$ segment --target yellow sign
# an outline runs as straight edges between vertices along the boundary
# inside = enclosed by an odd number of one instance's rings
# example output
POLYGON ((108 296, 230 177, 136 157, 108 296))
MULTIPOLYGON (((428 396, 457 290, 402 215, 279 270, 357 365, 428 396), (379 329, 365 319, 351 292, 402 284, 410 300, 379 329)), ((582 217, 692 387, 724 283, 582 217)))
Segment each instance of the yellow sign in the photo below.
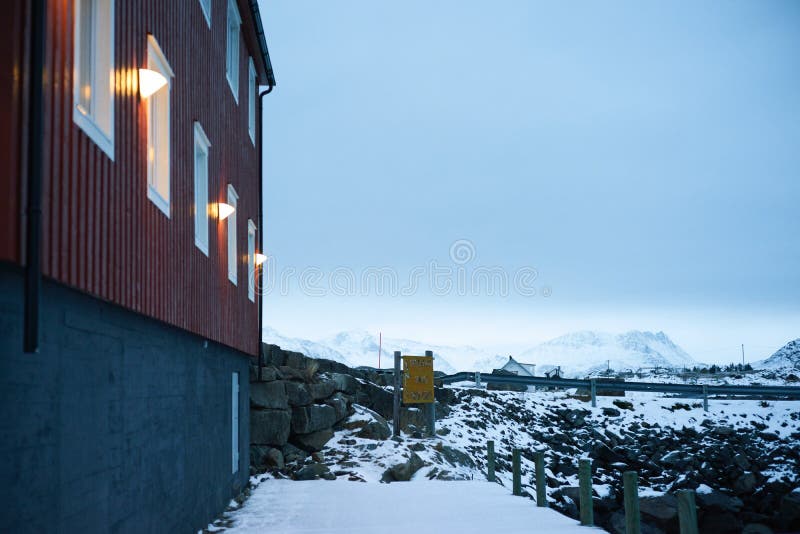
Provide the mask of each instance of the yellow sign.
POLYGON ((434 394, 433 357, 429 356, 403 356, 403 403, 434 403, 434 394))

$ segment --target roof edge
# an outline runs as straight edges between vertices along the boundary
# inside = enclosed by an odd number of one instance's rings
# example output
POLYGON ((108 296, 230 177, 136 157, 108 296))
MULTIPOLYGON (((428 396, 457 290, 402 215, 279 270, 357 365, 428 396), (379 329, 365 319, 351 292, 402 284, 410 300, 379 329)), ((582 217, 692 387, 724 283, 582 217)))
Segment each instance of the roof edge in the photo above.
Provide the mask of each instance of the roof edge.
POLYGON ((262 58, 266 72, 268 85, 272 87, 276 85, 276 83, 267 45, 263 25, 257 0, 251 0, 249 3, 251 12, 256 30, 256 34, 261 52, 262 58))

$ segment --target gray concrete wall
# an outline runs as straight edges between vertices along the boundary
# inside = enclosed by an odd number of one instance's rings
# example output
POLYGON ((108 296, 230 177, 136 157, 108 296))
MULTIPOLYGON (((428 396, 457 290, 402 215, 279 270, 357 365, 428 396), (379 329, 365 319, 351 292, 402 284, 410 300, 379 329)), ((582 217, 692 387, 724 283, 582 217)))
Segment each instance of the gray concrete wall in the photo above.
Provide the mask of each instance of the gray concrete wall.
POLYGON ((17 268, 0 265, 0 530, 7 532, 171 532, 196 532, 207 525, 245 487, 249 474, 249 403, 248 356, 194 335, 50 282, 44 282, 41 317, 41 348, 39 354, 22 353, 22 275, 17 268), (233 474, 231 446, 231 372, 239 372, 239 469, 233 474))

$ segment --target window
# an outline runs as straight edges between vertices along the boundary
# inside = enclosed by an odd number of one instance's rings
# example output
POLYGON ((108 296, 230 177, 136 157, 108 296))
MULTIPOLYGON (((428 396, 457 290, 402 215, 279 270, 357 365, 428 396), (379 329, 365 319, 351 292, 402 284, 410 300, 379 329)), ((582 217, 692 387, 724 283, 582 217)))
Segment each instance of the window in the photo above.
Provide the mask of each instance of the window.
POLYGON ((234 96, 235 101, 238 103, 239 76, 239 52, 240 30, 241 20, 236 2, 236 0, 228 0, 227 19, 227 39, 226 62, 226 76, 234 96))
POLYGON ((74 37, 73 112, 73 121, 113 160, 114 156, 114 91, 115 87, 114 72, 114 0, 75 0, 74 37))
POLYGON ((256 119, 256 100, 257 96, 256 83, 256 72, 252 56, 249 60, 248 94, 248 131, 253 145, 255 145, 256 119))
POLYGON ((195 121, 194 126, 194 197, 195 245, 208 257, 209 251, 209 225, 208 202, 208 172, 210 143, 200 123, 195 121))
POLYGON ((237 244, 236 227, 237 216, 236 207, 237 209, 238 196, 233 186, 228 184, 227 195, 227 203, 231 205, 234 209, 233 213, 226 218, 227 224, 227 238, 228 276, 229 280, 235 285, 237 285, 237 244))
POLYGON ((232 473, 237 473, 239 466, 239 373, 232 373, 231 409, 232 420, 231 424, 232 434, 232 473))
POLYGON ((255 245, 256 239, 256 225, 252 220, 248 219, 248 253, 247 257, 248 267, 248 298, 253 302, 255 302, 255 273, 256 275, 255 257, 256 249, 255 245))
POLYGON ((158 72, 167 78, 168 83, 146 99, 147 129, 147 161, 148 183, 147 196, 166 216, 170 218, 170 103, 171 79, 174 75, 156 40, 152 35, 148 35, 148 68, 158 72))
POLYGON ((211 27, 211 0, 199 0, 200 6, 209 28, 211 27))

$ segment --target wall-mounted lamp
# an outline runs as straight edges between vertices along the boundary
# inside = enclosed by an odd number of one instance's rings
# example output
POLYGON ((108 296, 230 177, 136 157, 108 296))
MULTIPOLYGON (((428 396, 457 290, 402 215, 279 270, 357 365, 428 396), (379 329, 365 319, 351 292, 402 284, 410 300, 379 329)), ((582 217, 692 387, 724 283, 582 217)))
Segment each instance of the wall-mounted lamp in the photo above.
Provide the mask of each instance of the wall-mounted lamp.
POLYGON ((156 71, 148 69, 139 69, 139 90, 142 98, 147 98, 156 92, 167 84, 167 80, 165 76, 156 71))
POLYGON ((225 203, 218 203, 217 207, 218 219, 220 221, 224 220, 229 216, 234 213, 235 209, 232 205, 225 203))
POLYGON ((258 266, 262 264, 266 261, 267 257, 266 255, 260 253, 256 253, 255 256, 255 265, 258 266))

